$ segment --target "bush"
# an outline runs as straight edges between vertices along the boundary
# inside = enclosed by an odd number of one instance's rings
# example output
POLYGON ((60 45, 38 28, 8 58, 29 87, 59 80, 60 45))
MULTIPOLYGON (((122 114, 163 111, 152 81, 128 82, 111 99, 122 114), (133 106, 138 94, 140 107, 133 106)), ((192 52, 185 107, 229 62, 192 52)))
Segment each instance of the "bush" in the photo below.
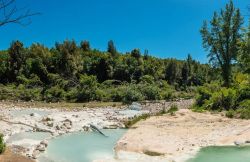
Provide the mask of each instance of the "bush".
POLYGON ((157 86, 153 85, 145 84, 144 86, 143 84, 142 90, 141 88, 142 93, 146 100, 159 100, 160 98, 160 90, 157 86))
POLYGON ((131 86, 130 88, 129 86, 125 92, 124 96, 122 100, 124 103, 131 103, 135 101, 139 101, 143 100, 143 96, 140 91, 135 88, 135 86, 131 86))
POLYGON ((78 89, 77 99, 78 103, 80 101, 87 101, 94 100, 96 98, 96 94, 95 93, 97 89, 98 85, 98 83, 96 77, 96 76, 81 75, 80 78, 80 85, 78 89))
POLYGON ((233 118, 235 115, 235 111, 232 109, 231 109, 226 112, 226 116, 229 118, 233 118))
POLYGON ((243 119, 250 119, 250 99, 246 100, 245 100, 239 104, 239 109, 236 110, 236 113, 240 115, 238 116, 243 119))
POLYGON ((46 90, 45 89, 44 95, 45 96, 43 96, 46 101, 51 102, 57 102, 65 99, 66 94, 65 91, 58 86, 54 86, 50 88, 46 90))
POLYGON ((237 101, 240 102, 246 99, 250 99, 250 85, 248 86, 244 86, 239 89, 238 94, 237 101))
POLYGON ((0 154, 2 154, 5 150, 6 146, 4 142, 3 135, 4 134, 0 134, 0 154))
POLYGON ((220 110, 218 111, 224 110, 235 109, 236 105, 236 90, 229 88, 222 88, 221 91, 213 93, 211 98, 210 101, 211 104, 210 109, 213 110, 220 110))
POLYGON ((201 106, 205 103, 206 100, 209 100, 211 96, 212 96, 211 91, 210 91, 205 87, 199 87, 198 90, 198 96, 196 98, 196 105, 201 106))
POLYGON ((172 104, 174 105, 171 105, 170 109, 166 112, 169 113, 172 115, 174 115, 177 110, 178 112, 178 106, 176 104, 172 104))
POLYGON ((110 95, 109 97, 108 92, 107 94, 105 90, 97 89, 95 92, 95 100, 102 101, 110 101, 110 95))
POLYGON ((144 120, 150 117, 150 114, 143 114, 139 116, 134 117, 132 120, 130 120, 126 121, 124 125, 125 125, 126 128, 128 128, 135 124, 141 120, 144 120))

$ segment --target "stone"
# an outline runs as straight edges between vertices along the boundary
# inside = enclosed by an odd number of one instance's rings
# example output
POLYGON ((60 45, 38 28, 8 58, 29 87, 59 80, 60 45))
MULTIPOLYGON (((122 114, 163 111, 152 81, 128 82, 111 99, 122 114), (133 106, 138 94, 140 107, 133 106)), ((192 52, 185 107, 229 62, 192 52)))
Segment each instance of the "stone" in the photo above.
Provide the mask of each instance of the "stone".
POLYGON ((48 121, 46 125, 49 127, 53 127, 54 123, 52 121, 48 121))
POLYGON ((45 151, 45 146, 40 144, 40 145, 37 146, 36 150, 40 151, 41 152, 45 151))
POLYGON ((45 146, 46 148, 48 145, 48 141, 46 140, 44 140, 40 142, 40 144, 45 146))
POLYGON ((234 144, 237 146, 245 144, 243 143, 245 142, 238 141, 234 141, 234 144))
POLYGON ((250 144, 250 140, 246 140, 245 143, 250 144))
POLYGON ((141 104, 137 102, 133 102, 129 107, 129 109, 134 110, 140 111, 142 109, 142 105, 141 104))
POLYGON ((33 151, 32 156, 33 159, 37 159, 40 152, 38 150, 34 150, 36 151, 33 151))
POLYGON ((86 126, 84 126, 82 127, 84 131, 90 131, 90 127, 86 126))

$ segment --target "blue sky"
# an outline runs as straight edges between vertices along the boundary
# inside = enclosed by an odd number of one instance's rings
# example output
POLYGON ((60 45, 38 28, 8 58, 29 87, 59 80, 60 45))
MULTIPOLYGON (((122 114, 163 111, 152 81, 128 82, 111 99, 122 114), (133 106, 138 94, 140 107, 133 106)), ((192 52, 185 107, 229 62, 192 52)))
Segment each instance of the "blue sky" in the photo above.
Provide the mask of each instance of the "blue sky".
MULTIPOLYGON (((142 52, 147 48, 151 55, 163 58, 173 57, 184 60, 189 52, 196 59, 202 62, 207 62, 206 53, 202 47, 201 38, 199 31, 202 24, 203 20, 210 20, 214 11, 224 7, 228 0, 34 0, 17 0, 17 6, 23 7, 28 6, 31 10, 40 12, 43 14, 32 18, 32 24, 25 27, 14 24, 8 25, 0 28, 0 49, 7 49, 13 40, 21 40, 27 47, 34 42, 38 42, 50 47, 52 47, 56 41, 60 42, 66 39, 72 40, 73 39, 79 42, 82 40, 89 40, 92 48, 106 50, 108 40, 113 40, 118 51, 123 52, 130 51, 134 48, 140 48, 142 52)), ((244 15, 247 13, 246 7, 250 2, 247 0, 234 0, 235 6, 240 7, 244 15)))

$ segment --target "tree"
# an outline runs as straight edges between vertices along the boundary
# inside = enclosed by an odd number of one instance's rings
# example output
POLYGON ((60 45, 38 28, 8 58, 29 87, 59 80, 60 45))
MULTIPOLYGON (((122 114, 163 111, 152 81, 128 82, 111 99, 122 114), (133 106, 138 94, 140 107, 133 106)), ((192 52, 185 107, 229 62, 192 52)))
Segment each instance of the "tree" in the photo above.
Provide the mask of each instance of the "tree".
POLYGON ((173 85, 176 81, 177 79, 177 62, 174 60, 170 60, 170 61, 167 66, 165 72, 165 78, 168 82, 168 83, 173 85))
POLYGON ((188 81, 189 73, 189 68, 187 63, 185 62, 182 68, 181 73, 181 81, 183 86, 186 86, 188 81))
POLYGON ((9 78, 11 81, 15 81, 17 76, 18 75, 22 65, 24 64, 25 56, 25 52, 23 47, 23 43, 22 43, 19 41, 14 41, 16 42, 12 42, 11 47, 10 47, 8 52, 9 54, 9 78))
POLYGON ((110 53, 112 57, 116 57, 117 55, 116 47, 115 46, 113 41, 111 39, 108 43, 107 53, 108 51, 110 53))
POLYGON ((131 56, 138 59, 141 57, 141 53, 139 49, 133 49, 131 52, 131 56))
POLYGON ((240 10, 235 8, 233 4, 232 0, 226 6, 225 10, 222 9, 220 13, 215 12, 213 18, 210 23, 210 28, 205 20, 203 26, 200 31, 203 39, 203 45, 205 49, 209 51, 208 57, 210 62, 214 65, 220 67, 222 72, 222 77, 224 81, 224 86, 229 87, 231 80, 231 69, 232 63, 236 58, 239 48, 237 41, 241 39, 241 35, 240 30, 241 26, 243 23, 243 18, 241 17, 240 10))
POLYGON ((189 53, 186 61, 187 63, 188 68, 187 66, 188 70, 188 76, 190 76, 192 72, 192 68, 193 60, 190 54, 189 53))
POLYGON ((58 52, 58 70, 62 73, 64 77, 69 78, 75 77, 75 76, 78 72, 82 70, 81 57, 79 49, 76 44, 75 41, 69 41, 67 40, 62 43, 63 44, 57 43, 56 44, 56 49, 58 52))
POLYGON ((82 41, 80 44, 81 49, 84 51, 90 51, 90 45, 89 41, 82 41))
POLYGON ((24 20, 26 19, 26 20, 30 17, 41 14, 37 12, 32 12, 28 9, 25 8, 21 9, 17 8, 16 4, 16 0, 0 0, 0 27, 11 23, 14 23, 22 25, 26 25, 30 23, 30 20, 28 20, 25 24, 24 20))
POLYGON ((240 43, 240 49, 238 59, 240 66, 243 71, 243 72, 250 73, 250 18, 249 21, 249 25, 247 30, 244 34, 243 40, 240 43))

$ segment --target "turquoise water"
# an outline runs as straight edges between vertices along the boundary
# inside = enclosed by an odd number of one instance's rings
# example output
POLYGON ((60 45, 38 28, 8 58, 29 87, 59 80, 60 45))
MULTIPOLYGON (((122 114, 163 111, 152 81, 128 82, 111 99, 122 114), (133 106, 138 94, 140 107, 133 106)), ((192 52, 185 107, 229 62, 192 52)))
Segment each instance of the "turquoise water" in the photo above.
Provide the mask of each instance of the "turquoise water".
POLYGON ((41 155, 40 159, 39 157, 39 162, 46 162, 50 161, 61 162, 91 162, 94 160, 99 159, 103 159, 113 157, 114 155, 113 149, 116 143, 126 131, 125 129, 116 129, 112 130, 101 130, 109 137, 105 137, 95 132, 82 132, 69 134, 50 140, 49 143, 48 147, 45 153, 41 155))
POLYGON ((10 143, 12 142, 21 140, 26 139, 39 140, 39 141, 47 138, 51 136, 50 133, 42 132, 24 132, 22 133, 18 133, 11 136, 11 137, 6 141, 10 143))
POLYGON ((236 147, 231 146, 233 147, 208 147, 201 149, 201 151, 197 154, 195 158, 189 160, 186 162, 250 162, 250 147, 236 147))

